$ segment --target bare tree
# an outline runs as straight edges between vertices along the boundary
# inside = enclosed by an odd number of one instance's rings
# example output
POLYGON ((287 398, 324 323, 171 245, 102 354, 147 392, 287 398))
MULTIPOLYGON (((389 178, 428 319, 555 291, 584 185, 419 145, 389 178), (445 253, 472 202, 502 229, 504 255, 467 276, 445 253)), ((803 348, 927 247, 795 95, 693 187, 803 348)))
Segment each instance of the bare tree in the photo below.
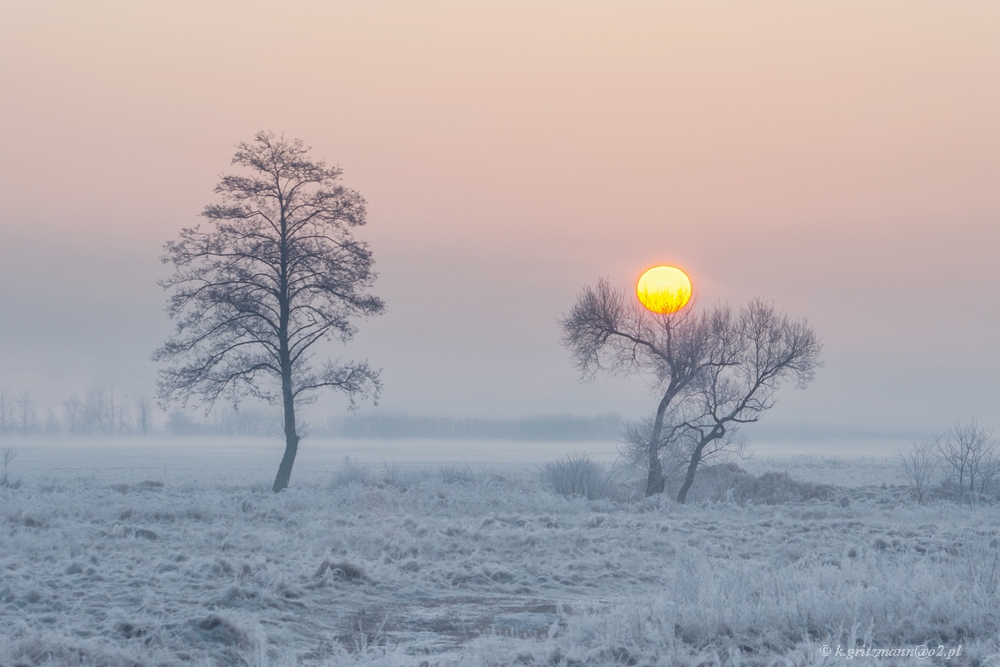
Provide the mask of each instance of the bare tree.
POLYGON ((938 472, 937 443, 933 440, 924 440, 918 443, 913 443, 912 448, 906 451, 900 450, 897 455, 904 475, 911 488, 917 495, 918 502, 923 504, 927 493, 937 476, 938 472))
POLYGON ((352 238, 351 228, 365 224, 365 200, 356 192, 339 184, 341 170, 310 159, 304 144, 261 131, 252 143, 240 143, 232 162, 250 173, 224 176, 215 190, 222 202, 205 207, 202 215, 210 221, 211 229, 183 228, 179 240, 166 243, 163 261, 175 265, 175 274, 160 285, 172 291, 167 311, 176 322, 176 334, 154 353, 153 360, 172 362, 172 366, 161 372, 158 393, 164 406, 173 399, 186 403, 195 397, 209 409, 221 396, 236 402, 248 396, 283 405, 285 449, 273 486, 275 493, 287 487, 300 439, 296 426, 296 407, 315 398, 315 391, 325 388, 340 390, 350 397, 352 408, 358 398, 379 397, 379 373, 364 362, 329 361, 319 367, 311 362, 316 344, 334 338, 346 342, 356 332, 352 317, 381 314, 384 302, 366 292, 374 282, 373 260, 367 245, 352 238))
POLYGON ((6 388, 0 388, 0 434, 5 434, 14 430, 14 401, 11 392, 6 388))
POLYGON ((61 432, 62 427, 55 411, 51 407, 46 407, 46 412, 45 423, 42 429, 42 433, 52 436, 57 435, 61 432))
POLYGON ((130 407, 125 401, 123 396, 115 405, 114 398, 114 389, 109 390, 111 394, 114 431, 120 435, 125 435, 133 432, 132 424, 131 411, 130 407))
POLYGON ((17 408, 17 412, 18 428, 20 432, 26 434, 31 432, 35 428, 36 414, 36 407, 34 399, 32 398, 30 390, 26 390, 21 393, 16 402, 17 408))
POLYGON ((981 459, 979 467, 980 493, 987 493, 993 486, 995 481, 1000 474, 1000 455, 993 446, 988 454, 981 459))
MULTIPOLYGON (((960 499, 965 490, 974 491, 976 479, 991 478, 997 474, 995 470, 996 444, 992 430, 979 426, 974 418, 967 423, 958 422, 944 434, 936 438, 936 447, 939 456, 951 471, 953 478, 957 483, 958 495, 960 499), (964 484, 968 478, 968 487, 964 484)), ((981 479, 984 488, 987 479, 981 479)))
POLYGON ((648 462, 646 495, 663 492, 665 486, 664 453, 677 465, 678 451, 683 457, 686 477, 677 497, 683 503, 701 462, 728 454, 742 454, 744 442, 737 432, 738 425, 754 422, 774 404, 774 392, 787 380, 804 387, 813 379, 821 344, 806 321, 792 320, 762 301, 753 301, 736 314, 724 304, 699 314, 693 307, 671 314, 653 314, 602 280, 595 289, 587 288, 562 322, 564 344, 571 350, 575 364, 586 378, 601 372, 624 375, 644 372, 652 377, 651 386, 661 399, 649 423, 625 431, 626 449, 638 457, 637 443, 644 440, 645 446, 639 445, 648 462))
POLYGON ((710 333, 717 317, 717 311, 700 316, 691 308, 668 314, 654 314, 639 305, 635 299, 629 299, 622 290, 613 289, 607 280, 601 280, 595 288, 587 287, 566 316, 559 321, 563 331, 562 343, 570 350, 574 363, 585 378, 592 378, 602 372, 624 376, 641 373, 651 377, 651 389, 660 396, 648 437, 645 454, 648 471, 645 492, 647 496, 663 492, 664 476, 659 450, 672 439, 663 432, 664 418, 669 408, 695 380, 710 360, 709 352, 714 338, 710 333))
POLYGON ((0 474, 0 487, 5 487, 12 486, 16 488, 20 486, 20 479, 16 482, 11 482, 8 473, 8 465, 18 456, 18 451, 16 447, 5 447, 0 450, 0 464, 4 470, 0 474))
POLYGON ((137 432, 144 436, 149 435, 152 429, 152 405, 149 396, 143 392, 137 392, 132 396, 133 408, 135 416, 135 423, 137 432))
POLYGON ((114 434, 115 420, 115 414, 113 392, 105 386, 94 383, 85 395, 82 411, 83 430, 89 434, 98 431, 106 437, 114 434))
POLYGON ((790 382, 801 388, 809 386, 820 364, 819 357, 822 345, 812 328, 805 320, 793 320, 764 301, 752 300, 734 316, 727 310, 710 331, 716 337, 711 347, 710 360, 692 386, 691 396, 685 403, 693 416, 680 425, 681 432, 691 443, 685 479, 677 495, 678 502, 684 503, 701 462, 729 454, 742 455, 745 444, 737 431, 743 425, 756 422, 777 403, 774 395, 782 384, 790 382))
POLYGON ((63 410, 64 416, 64 425, 67 432, 72 435, 78 435, 86 432, 84 409, 84 405, 75 392, 64 404, 63 410))

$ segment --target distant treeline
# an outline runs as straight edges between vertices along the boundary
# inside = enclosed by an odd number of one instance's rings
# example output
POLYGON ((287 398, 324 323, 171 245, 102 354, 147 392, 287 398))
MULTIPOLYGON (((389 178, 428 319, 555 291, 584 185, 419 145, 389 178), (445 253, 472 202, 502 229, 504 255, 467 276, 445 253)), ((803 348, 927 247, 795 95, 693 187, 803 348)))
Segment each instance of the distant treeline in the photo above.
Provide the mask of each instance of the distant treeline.
POLYGON ((177 410, 170 412, 166 420, 165 426, 167 433, 173 436, 235 436, 256 437, 274 435, 280 433, 280 423, 278 415, 259 410, 231 410, 225 408, 213 411, 209 418, 199 419, 188 413, 177 410))
MULTIPOLYGON (((96 384, 81 395, 75 393, 58 408, 47 407, 35 400, 29 390, 17 391, 0 387, 0 436, 27 435, 107 437, 148 435, 266 437, 281 434, 281 415, 274 409, 248 407, 240 410, 220 405, 207 416, 175 408, 160 420, 149 394, 134 390, 128 391, 108 385, 96 384)), ((623 422, 617 413, 592 417, 578 417, 567 415, 542 416, 522 419, 468 419, 389 415, 351 415, 315 422, 305 429, 310 436, 385 439, 402 438, 431 438, 559 441, 616 440, 623 422)))
POLYGON ((608 414, 594 417, 548 416, 510 420, 468 419, 379 415, 349 416, 332 421, 324 428, 313 429, 314 434, 354 438, 445 438, 468 439, 541 440, 613 440, 617 438, 621 425, 621 417, 615 414, 608 414))
POLYGON ((30 390, 15 391, 5 387, 0 387, 0 435, 50 435, 90 436, 147 435, 153 433, 153 406, 149 395, 135 391, 127 391, 110 386, 94 385, 81 396, 75 393, 61 405, 61 410, 41 404, 33 396, 30 390))
POLYGON ((75 393, 58 407, 44 405, 34 398, 30 390, 16 391, 0 386, 0 436, 76 436, 91 437, 144 436, 168 434, 174 436, 266 436, 280 433, 280 415, 275 411, 256 409, 237 410, 226 406, 218 407, 205 418, 192 411, 172 410, 164 420, 154 405, 149 393, 106 385, 96 384, 82 394, 75 393))

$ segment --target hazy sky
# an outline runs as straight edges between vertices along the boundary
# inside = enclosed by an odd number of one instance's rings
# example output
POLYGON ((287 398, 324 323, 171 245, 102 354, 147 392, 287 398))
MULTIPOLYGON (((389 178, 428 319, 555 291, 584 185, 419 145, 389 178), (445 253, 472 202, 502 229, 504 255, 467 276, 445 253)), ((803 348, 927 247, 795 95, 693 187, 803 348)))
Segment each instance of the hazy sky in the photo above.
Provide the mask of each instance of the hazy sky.
POLYGON ((655 407, 642 381, 580 384, 559 341, 557 321, 584 286, 603 276, 627 287, 652 263, 675 263, 690 271, 701 304, 761 296, 812 322, 824 340, 826 365, 806 392, 786 391, 768 420, 772 430, 797 429, 815 435, 935 431, 972 415, 1000 430, 1000 302, 1000 4, 993 2, 409 2, 0 2, 0 120, 5 136, 0 154, 0 385, 31 389, 52 404, 96 381, 150 385, 156 368, 147 358, 171 328, 156 281, 168 271, 158 260, 162 243, 196 221, 238 143, 264 128, 301 138, 369 200, 369 225, 358 232, 374 249, 387 315, 367 322, 346 352, 385 367, 382 411, 498 418, 553 413, 638 415, 655 407))

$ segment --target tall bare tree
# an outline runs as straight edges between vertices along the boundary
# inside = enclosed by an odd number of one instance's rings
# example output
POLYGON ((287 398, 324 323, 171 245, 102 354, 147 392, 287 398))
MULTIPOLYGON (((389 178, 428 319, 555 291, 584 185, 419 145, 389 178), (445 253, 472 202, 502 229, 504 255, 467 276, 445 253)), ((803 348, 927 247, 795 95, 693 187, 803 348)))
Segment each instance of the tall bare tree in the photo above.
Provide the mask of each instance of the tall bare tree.
POLYGON ((330 388, 344 392, 353 404, 364 396, 377 399, 381 388, 378 372, 366 362, 312 361, 318 343, 330 339, 349 340, 356 331, 351 318, 381 314, 385 303, 367 292, 376 276, 369 246, 353 238, 352 229, 366 223, 365 200, 355 191, 340 185, 341 169, 310 159, 304 143, 261 131, 251 143, 240 143, 232 162, 248 173, 224 176, 215 190, 222 202, 205 207, 203 214, 211 228, 183 228, 179 240, 166 243, 163 261, 175 265, 175 274, 160 285, 172 291, 167 311, 176 322, 176 333, 152 357, 174 364, 161 372, 158 391, 162 403, 195 399, 210 408, 221 396, 236 402, 247 395, 283 406, 285 449, 273 486, 275 493, 287 487, 300 440, 296 425, 296 407, 314 399, 318 390, 330 388))

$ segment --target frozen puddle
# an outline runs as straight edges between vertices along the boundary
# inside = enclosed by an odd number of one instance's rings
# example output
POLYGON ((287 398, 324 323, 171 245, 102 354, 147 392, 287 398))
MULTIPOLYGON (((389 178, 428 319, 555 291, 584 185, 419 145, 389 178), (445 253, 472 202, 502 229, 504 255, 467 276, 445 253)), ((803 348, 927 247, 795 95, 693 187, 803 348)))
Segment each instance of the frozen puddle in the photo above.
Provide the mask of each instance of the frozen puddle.
POLYGON ((348 642, 365 631, 368 641, 387 640, 389 644, 436 653, 456 649, 471 639, 485 635, 525 638, 537 638, 547 636, 570 611, 569 607, 547 600, 511 597, 460 597, 431 599, 403 604, 382 605, 375 603, 356 615, 356 627, 347 627, 340 637, 348 642))

